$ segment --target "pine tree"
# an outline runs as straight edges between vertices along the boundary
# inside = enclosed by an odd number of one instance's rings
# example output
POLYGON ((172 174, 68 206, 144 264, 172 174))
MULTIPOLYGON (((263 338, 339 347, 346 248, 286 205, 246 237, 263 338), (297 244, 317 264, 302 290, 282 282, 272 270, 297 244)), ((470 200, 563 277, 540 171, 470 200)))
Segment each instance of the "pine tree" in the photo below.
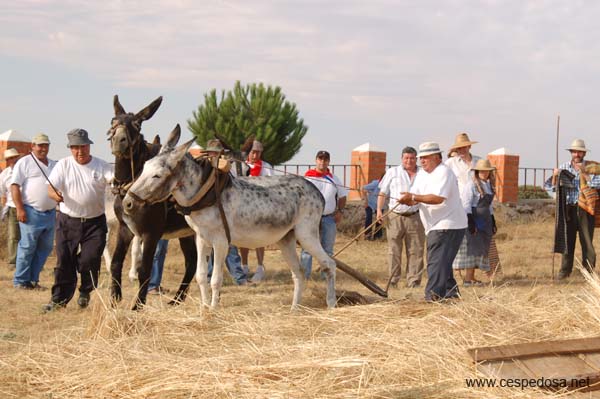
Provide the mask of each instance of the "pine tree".
POLYGON ((235 84, 233 91, 223 92, 218 100, 216 89, 204 95, 204 104, 199 105, 192 118, 188 120, 188 128, 196 137, 196 141, 203 146, 217 134, 225 140, 230 147, 239 149, 248 137, 252 135, 264 145, 263 159, 276 166, 291 159, 301 149, 301 141, 308 129, 303 120, 298 117, 299 113, 295 104, 287 101, 280 87, 266 87, 262 84, 250 84, 243 87, 239 81, 235 84))

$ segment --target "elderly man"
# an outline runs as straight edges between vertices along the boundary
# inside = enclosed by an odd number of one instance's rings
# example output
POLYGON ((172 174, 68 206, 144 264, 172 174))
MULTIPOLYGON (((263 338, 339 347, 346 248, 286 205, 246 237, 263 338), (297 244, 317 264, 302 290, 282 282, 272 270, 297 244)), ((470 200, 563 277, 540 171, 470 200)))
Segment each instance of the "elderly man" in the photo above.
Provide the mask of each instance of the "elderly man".
POLYGON ((574 175, 573 182, 573 187, 566 187, 566 226, 567 240, 566 244, 567 250, 566 254, 562 255, 561 269, 557 277, 560 280, 566 279, 572 273, 576 238, 578 232, 582 251, 583 265, 589 272, 595 268, 596 258, 595 250, 593 246, 594 220, 594 215, 589 214, 582 208, 578 206, 578 200, 581 187, 580 188, 582 178, 586 181, 588 186, 596 189, 600 188, 600 175, 587 174, 584 169, 585 163, 584 157, 589 150, 586 148, 584 140, 576 138, 566 150, 570 152, 571 160, 562 164, 556 169, 554 169, 553 178, 545 183, 545 188, 554 190, 556 186, 557 178, 561 170, 566 170, 570 172, 574 175))
POLYGON ((106 242, 107 226, 105 214, 105 189, 112 180, 114 175, 112 166, 105 161, 90 154, 90 144, 94 143, 89 139, 87 130, 82 129, 72 129, 67 135, 69 148, 72 155, 59 161, 49 177, 48 195, 60 204, 57 217, 56 244, 57 263, 54 272, 54 283, 52 288, 51 301, 42 308, 47 312, 67 305, 74 295, 77 283, 77 272, 80 272, 81 282, 77 304, 82 308, 88 307, 91 291, 97 287, 101 258, 106 242))
POLYGON ((7 224, 8 241, 7 262, 11 269, 16 268, 16 260, 17 246, 20 239, 19 223, 17 217, 15 204, 12 198, 11 187, 11 183, 13 168, 20 156, 19 152, 14 148, 10 148, 4 151, 4 157, 7 166, 0 174, 0 197, 5 198, 4 206, 2 212, 2 221, 8 217, 7 224))
POLYGON ((425 301, 435 301, 459 297, 459 292, 456 281, 453 276, 452 264, 464 236, 467 225, 467 217, 460 198, 456 176, 442 162, 441 150, 436 142, 425 142, 420 145, 418 154, 423 171, 417 175, 410 192, 403 194, 398 202, 409 206, 418 205, 420 217, 425 229, 427 240, 427 263, 428 281, 425 290, 425 301))
POLYGON ((396 286, 401 277, 402 265, 401 267, 403 246, 406 246, 407 258, 407 266, 406 271, 407 287, 412 288, 420 286, 423 268, 425 233, 419 214, 418 206, 398 204, 398 200, 404 192, 410 192, 419 170, 417 166, 417 151, 411 147, 405 147, 402 151, 402 165, 388 169, 379 185, 380 193, 377 203, 377 216, 378 220, 382 219, 385 200, 389 199, 388 206, 392 211, 388 217, 388 223, 387 232, 390 279, 392 286, 396 286))
POLYGON ((47 258, 52 251, 54 239, 55 215, 56 202, 48 196, 46 178, 57 162, 48 158, 50 142, 48 136, 44 134, 38 134, 32 140, 31 153, 18 160, 14 167, 11 182, 11 192, 15 207, 20 230, 20 240, 17 248, 16 267, 13 282, 14 288, 25 289, 44 289, 39 284, 39 277, 47 258))
MULTIPOLYGON (((262 160, 262 156, 264 149, 263 144, 257 140, 254 140, 246 162, 249 167, 249 176, 273 176, 273 166, 262 160)), ((264 265, 264 256, 265 250, 263 246, 259 248, 256 248, 257 268, 252 278, 252 282, 257 283, 263 280, 265 272, 264 265)), ((249 250, 246 248, 240 248, 240 253, 242 260, 242 268, 246 274, 249 272, 248 259, 249 250)))
POLYGON ((448 168, 450 168, 457 178, 458 180, 459 187, 462 193, 463 188, 467 185, 469 178, 473 176, 471 169, 481 157, 471 154, 470 150, 472 145, 478 143, 475 141, 471 141, 467 133, 460 133, 456 136, 454 144, 449 148, 449 153, 455 152, 454 156, 448 158, 445 163, 448 168))
MULTIPOLYGON (((330 160, 330 153, 322 150, 317 152, 316 157, 316 167, 307 171, 304 176, 313 183, 321 193, 325 201, 325 205, 321 219, 320 228, 320 239, 322 247, 329 256, 332 256, 336 237, 337 228, 336 224, 340 222, 346 202, 348 191, 337 177, 330 172, 329 168, 330 160)), ((312 269, 312 256, 307 252, 302 249, 300 261, 305 273, 305 278, 309 280, 312 269)))

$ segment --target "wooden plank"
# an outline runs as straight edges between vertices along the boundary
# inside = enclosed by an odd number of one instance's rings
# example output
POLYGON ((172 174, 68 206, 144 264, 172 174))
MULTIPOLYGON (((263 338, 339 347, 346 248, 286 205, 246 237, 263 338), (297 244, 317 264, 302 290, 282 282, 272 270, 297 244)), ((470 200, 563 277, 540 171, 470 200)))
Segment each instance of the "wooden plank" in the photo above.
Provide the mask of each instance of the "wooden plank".
POLYGON ((491 347, 484 347, 468 349, 467 351, 475 362, 520 359, 553 354, 557 355, 579 353, 585 353, 600 352, 600 337, 589 338, 565 340, 535 342, 529 343, 506 345, 491 347))
POLYGON ((532 371, 536 378, 564 378, 570 381, 575 376, 588 376, 598 374, 598 371, 593 369, 581 359, 575 355, 576 356, 544 356, 532 358, 520 359, 524 366, 528 369, 532 371))

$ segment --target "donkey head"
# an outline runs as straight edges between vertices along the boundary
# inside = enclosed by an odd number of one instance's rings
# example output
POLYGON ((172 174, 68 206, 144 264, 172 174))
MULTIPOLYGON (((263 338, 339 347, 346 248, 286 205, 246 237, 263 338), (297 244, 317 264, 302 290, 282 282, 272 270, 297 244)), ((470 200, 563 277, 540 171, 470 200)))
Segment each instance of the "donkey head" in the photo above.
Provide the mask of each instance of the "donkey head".
POLYGON ((145 163, 141 174, 130 188, 123 200, 124 213, 133 214, 138 207, 144 204, 151 204, 164 201, 177 189, 181 181, 184 177, 185 171, 181 166, 183 160, 194 141, 193 139, 177 147, 176 146, 181 134, 179 123, 170 134, 166 144, 162 148, 159 154, 145 163))
POLYGON ((157 98, 151 103, 136 114, 126 112, 120 103, 117 95, 115 95, 113 103, 114 107, 115 115, 111 122, 111 127, 107 133, 108 138, 111 142, 111 153, 117 157, 128 158, 134 146, 138 143, 141 138, 141 126, 142 122, 151 118, 159 107, 162 101, 162 96, 157 98))

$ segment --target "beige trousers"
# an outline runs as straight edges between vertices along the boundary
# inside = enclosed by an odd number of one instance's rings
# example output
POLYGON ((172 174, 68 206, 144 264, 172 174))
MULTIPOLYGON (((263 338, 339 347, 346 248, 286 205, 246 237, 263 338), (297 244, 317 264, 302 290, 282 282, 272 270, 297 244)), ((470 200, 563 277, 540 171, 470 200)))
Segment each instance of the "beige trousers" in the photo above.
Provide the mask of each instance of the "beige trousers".
POLYGON ((408 287, 414 287, 420 284, 424 266, 424 255, 425 235, 423 226, 418 213, 411 216, 405 216, 392 212, 388 217, 387 237, 388 241, 389 271, 391 278, 391 282, 395 284, 401 279, 402 269, 401 265, 402 259, 403 245, 406 247, 407 259, 406 275, 408 287))

